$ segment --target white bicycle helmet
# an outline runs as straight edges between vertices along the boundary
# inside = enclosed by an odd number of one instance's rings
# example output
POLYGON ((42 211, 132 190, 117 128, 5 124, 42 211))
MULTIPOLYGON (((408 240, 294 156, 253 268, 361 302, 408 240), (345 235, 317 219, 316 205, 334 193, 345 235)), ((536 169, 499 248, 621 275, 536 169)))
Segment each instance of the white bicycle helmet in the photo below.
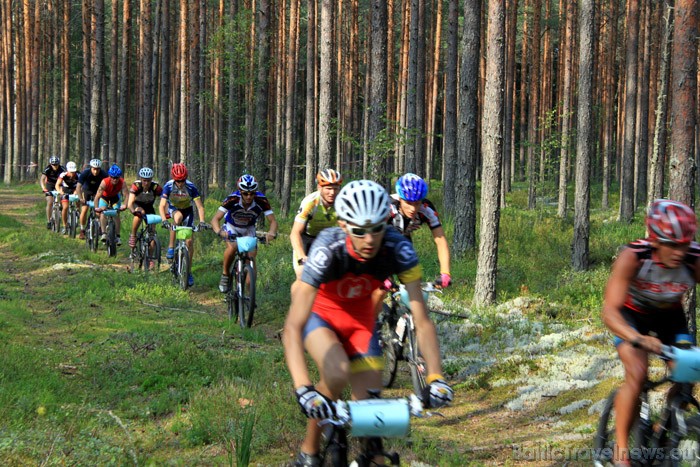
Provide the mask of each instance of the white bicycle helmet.
POLYGON ((142 180, 144 178, 149 179, 153 178, 154 174, 153 170, 148 167, 144 167, 139 170, 139 176, 142 180))
POLYGON ((389 196, 385 189, 377 183, 369 180, 359 180, 351 182, 342 188, 335 200, 334 207, 339 218, 355 225, 360 226, 366 226, 375 225, 386 221, 389 215, 390 209, 390 201, 389 196))
POLYGON ((66 164, 66 168, 67 172, 76 172, 77 170, 77 166, 75 162, 71 161, 70 161, 66 164))
POLYGON ((99 159, 95 158, 90 160, 89 165, 92 168, 101 168, 102 164, 102 161, 99 159))

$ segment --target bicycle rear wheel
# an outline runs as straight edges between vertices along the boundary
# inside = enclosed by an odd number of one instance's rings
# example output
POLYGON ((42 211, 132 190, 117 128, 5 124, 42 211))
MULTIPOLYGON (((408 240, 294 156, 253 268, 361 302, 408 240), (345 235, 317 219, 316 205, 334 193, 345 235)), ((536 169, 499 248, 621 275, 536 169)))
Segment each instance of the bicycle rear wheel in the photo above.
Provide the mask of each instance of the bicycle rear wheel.
POLYGON ((243 268, 239 277, 239 279, 241 294, 238 301, 239 315, 239 323, 242 328, 251 327, 252 325, 256 299, 255 295, 256 277, 255 271, 250 263, 246 263, 243 268))
POLYGON ((383 304, 380 316, 380 334, 382 351, 384 358, 384 367, 382 377, 382 383, 385 388, 390 388, 394 383, 398 367, 399 353, 399 348, 398 337, 395 332, 395 318, 391 309, 387 304, 383 304))
POLYGON ((416 395, 421 396, 426 385, 427 369, 426 364, 420 353, 416 334, 412 322, 409 328, 407 322, 407 329, 408 359, 414 391, 416 395))

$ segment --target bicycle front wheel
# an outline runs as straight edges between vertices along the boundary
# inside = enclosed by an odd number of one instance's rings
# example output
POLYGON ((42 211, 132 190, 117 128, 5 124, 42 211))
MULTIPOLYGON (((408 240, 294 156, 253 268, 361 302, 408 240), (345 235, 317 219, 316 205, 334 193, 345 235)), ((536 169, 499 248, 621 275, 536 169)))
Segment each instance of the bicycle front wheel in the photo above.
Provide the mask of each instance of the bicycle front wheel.
POLYGON ((99 238, 101 234, 101 230, 98 218, 94 218, 90 221, 89 232, 89 237, 88 242, 89 249, 93 252, 97 252, 99 242, 99 238))
POLYGON ((236 259, 229 270, 230 281, 233 280, 233 284, 230 284, 229 290, 226 294, 226 300, 227 312, 229 320, 233 319, 233 317, 237 314, 238 310, 238 276, 236 272, 238 269, 238 259, 236 259))
POLYGON ((239 281, 241 293, 238 301, 239 315, 239 323, 242 328, 251 327, 252 325, 256 299, 255 295, 256 277, 255 271, 250 263, 246 263, 243 268, 239 277, 239 281))
POLYGON ((71 239, 76 237, 78 222, 79 224, 79 216, 77 210, 73 209, 69 213, 68 221, 69 223, 69 233, 71 239))
POLYGON ((117 252, 116 239, 116 225, 113 220, 110 220, 107 227, 107 246, 108 256, 112 257, 116 256, 117 252))
POLYGON ((421 396, 426 385, 427 368, 424 360, 420 353, 416 333, 412 323, 408 324, 407 322, 407 339, 409 348, 408 351, 408 357, 414 391, 416 395, 421 396))
POLYGON ((399 348, 398 337, 395 331, 395 323, 392 319, 393 314, 391 309, 387 304, 383 304, 379 325, 382 352, 384 357, 384 367, 382 377, 382 383, 385 388, 390 388, 394 383, 398 367, 399 354, 398 353, 399 348))
POLYGON ((52 209, 51 224, 51 230, 54 232, 58 232, 60 228, 61 218, 60 208, 55 203, 52 209))
POLYGON ((189 250, 185 247, 181 247, 183 248, 178 249, 177 256, 177 277, 179 286, 182 290, 186 290, 189 285, 188 280, 190 265, 189 250))

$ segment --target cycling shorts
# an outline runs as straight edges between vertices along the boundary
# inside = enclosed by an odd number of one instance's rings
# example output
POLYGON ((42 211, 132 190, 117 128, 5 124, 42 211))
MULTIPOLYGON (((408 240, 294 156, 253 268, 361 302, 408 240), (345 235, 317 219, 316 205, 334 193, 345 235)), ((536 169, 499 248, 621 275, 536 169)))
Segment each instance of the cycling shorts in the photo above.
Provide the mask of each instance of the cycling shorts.
POLYGON ((143 204, 136 202, 134 203, 135 207, 143 209, 144 213, 147 214, 155 214, 155 210, 153 204, 143 204))
POLYGON ((349 325, 340 330, 336 329, 318 315, 312 312, 304 327, 302 336, 304 340, 313 331, 321 327, 329 329, 337 335, 344 349, 350 360, 350 368, 352 373, 357 373, 370 370, 382 371, 384 364, 381 347, 379 341, 379 329, 377 325, 373 330, 367 328, 356 322, 349 325))
POLYGON ((96 193, 87 191, 82 191, 85 202, 89 201, 93 201, 96 193))
POLYGON ((185 209, 178 209, 172 206, 173 205, 168 205, 168 213, 170 216, 170 218, 173 218, 173 214, 177 211, 181 212, 183 216, 183 221, 178 225, 189 227, 193 227, 194 223, 194 212, 192 206, 185 209))
MULTIPOLYGON (((692 336, 690 336, 685 315, 682 308, 671 309, 660 312, 647 314, 638 312, 624 306, 620 311, 628 324, 643 335, 652 335, 656 337, 666 345, 679 344, 693 344, 692 336)), ((615 335, 614 344, 616 348, 623 340, 615 335)))
POLYGON ((99 206, 97 207, 104 208, 108 208, 119 209, 121 206, 121 196, 117 196, 112 198, 107 198, 101 197, 99 202, 99 206))
POLYGON ((71 195, 74 193, 74 189, 68 189, 64 188, 63 193, 61 196, 61 201, 67 203, 69 200, 69 195, 71 195))

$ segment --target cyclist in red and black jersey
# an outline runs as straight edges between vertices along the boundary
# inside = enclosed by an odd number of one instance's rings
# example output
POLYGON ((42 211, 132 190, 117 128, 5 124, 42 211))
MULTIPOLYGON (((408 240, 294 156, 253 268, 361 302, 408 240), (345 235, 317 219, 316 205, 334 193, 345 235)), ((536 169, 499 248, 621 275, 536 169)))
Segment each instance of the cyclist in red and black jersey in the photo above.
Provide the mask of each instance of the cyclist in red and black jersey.
POLYGON ((162 193, 162 188, 158 183, 153 181, 154 171, 148 167, 144 167, 139 170, 139 174, 140 179, 134 181, 129 190, 130 195, 127 203, 127 207, 134 216, 129 241, 129 246, 134 249, 136 240, 136 234, 144 215, 151 214, 155 214, 154 204, 156 199, 160 197, 162 193))
MULTIPOLYGON (((113 164, 108 171, 109 178, 103 180, 98 187, 94 202, 95 204, 95 212, 102 213, 104 210, 112 208, 117 209, 117 215, 115 219, 117 235, 116 242, 118 246, 121 245, 120 233, 120 219, 119 212, 126 209, 126 205, 121 204, 128 196, 126 184, 121 170, 118 165, 113 164)), ((106 243, 107 219, 103 214, 100 214, 100 220, 102 231, 101 241, 106 243)))
POLYGON ((606 287, 602 315, 605 324, 615 336, 615 344, 625 371, 624 381, 617 393, 615 400, 616 426, 616 446, 614 456, 617 465, 629 465, 628 439, 640 393, 647 378, 648 362, 648 352, 660 353, 662 344, 691 345, 692 341, 681 302, 683 294, 700 282, 700 246, 694 241, 697 225, 695 213, 683 203, 669 200, 656 200, 651 205, 646 216, 647 238, 632 242, 621 252, 615 261, 606 287))
POLYGON ((43 171, 40 178, 40 183, 42 190, 46 197, 46 207, 47 229, 50 229, 51 225, 50 224, 51 210, 53 202, 53 197, 51 193, 55 188, 57 180, 61 173, 67 171, 64 167, 60 165, 60 158, 57 156, 51 156, 49 159, 49 164, 43 171))
POLYGON ((376 325, 376 315, 372 306, 372 294, 388 276, 396 273, 404 284, 409 295, 420 347, 426 360, 429 384, 422 396, 426 407, 437 407, 449 403, 453 397, 453 391, 443 378, 437 337, 435 328, 427 313, 420 286, 421 269, 411 242, 386 223, 389 212, 389 198, 384 188, 372 181, 352 181, 339 192, 334 204, 339 219, 338 226, 323 230, 312 244, 299 284, 294 291, 283 334, 286 361, 294 384, 296 397, 303 413, 309 418, 306 435, 295 465, 318 466, 318 451, 321 432, 316 419, 328 417, 331 410, 330 401, 339 398, 343 389, 350 383, 354 400, 368 398, 368 389, 381 389, 381 371, 383 363, 376 325), (313 386, 305 358, 305 350, 315 362, 321 380, 313 386))

